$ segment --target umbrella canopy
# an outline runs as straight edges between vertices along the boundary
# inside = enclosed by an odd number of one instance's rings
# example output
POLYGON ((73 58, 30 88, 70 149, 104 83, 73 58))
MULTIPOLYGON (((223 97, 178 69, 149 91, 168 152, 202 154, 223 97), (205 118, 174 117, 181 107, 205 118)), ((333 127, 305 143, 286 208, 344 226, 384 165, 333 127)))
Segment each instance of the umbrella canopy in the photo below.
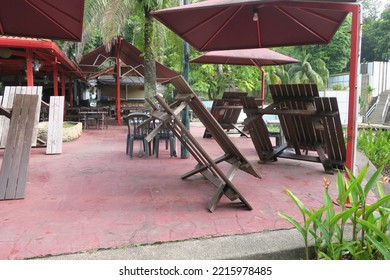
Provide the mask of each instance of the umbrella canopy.
POLYGON ((205 63, 220 64, 243 65, 250 65, 257 66, 262 73, 262 88, 261 97, 264 101, 265 95, 264 87, 265 79, 265 73, 261 66, 279 65, 299 62, 299 60, 279 53, 265 48, 261 49, 231 50, 211 51, 204 54, 190 61, 192 63, 205 63))
POLYGON ((66 40, 77 41, 81 41, 84 9, 84 0, 53 0, 49 1, 43 0, 0 0, 0 30, 0 35, 9 35, 27 37, 33 37, 66 40))
POLYGON ((299 62, 299 60, 279 53, 265 48, 263 49, 248 49, 213 51, 208 52, 190 61, 192 63, 205 63, 220 64, 243 65, 253 65, 260 66, 279 65, 299 62))
MULTIPOLYGON (((117 37, 112 40, 111 49, 108 51, 104 45, 85 55, 80 59, 79 66, 86 75, 90 74, 90 78, 94 78, 111 71, 115 73, 119 73, 121 75, 116 75, 116 105, 118 124, 121 124, 121 112, 120 108, 121 104, 120 99, 120 85, 122 77, 133 76, 144 77, 144 61, 141 51, 121 37, 117 37)), ((179 75, 178 73, 161 64, 156 61, 156 75, 157 81, 163 84, 168 82, 179 75)))
POLYGON ((198 50, 202 51, 236 49, 300 45, 309 44, 324 44, 329 42, 349 12, 334 9, 330 4, 341 2, 357 2, 355 0, 299 1, 289 0, 285 1, 267 0, 209 0, 196 3, 152 12, 153 16, 198 50))
POLYGON ((354 160, 356 145, 357 112, 356 108, 357 98, 357 82, 360 24, 360 6, 356 0, 304 0, 300 1, 296 0, 210 0, 153 12, 153 16, 197 49, 202 51, 256 48, 313 44, 325 44, 329 42, 344 20, 348 13, 352 12, 349 94, 347 136, 347 158, 346 167, 351 170, 355 169, 354 160))
MULTIPOLYGON (((96 74, 109 68, 115 64, 116 55, 118 55, 121 63, 122 71, 127 76, 144 76, 144 59, 141 51, 124 39, 122 39, 119 45, 117 40, 113 40, 113 43, 109 52, 104 45, 101 46, 89 53, 84 55, 80 60, 79 65, 82 70, 87 76, 90 75, 96 76, 96 74)), ((165 83, 169 81, 180 74, 165 66, 160 63, 156 62, 156 77, 158 82, 165 83)))

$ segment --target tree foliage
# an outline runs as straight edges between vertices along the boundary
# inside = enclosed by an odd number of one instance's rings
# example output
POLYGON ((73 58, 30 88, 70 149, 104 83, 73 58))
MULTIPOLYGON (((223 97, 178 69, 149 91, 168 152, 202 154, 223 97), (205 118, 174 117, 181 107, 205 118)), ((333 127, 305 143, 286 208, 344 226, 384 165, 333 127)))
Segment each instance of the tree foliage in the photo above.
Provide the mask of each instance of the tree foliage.
POLYGON ((382 12, 380 19, 376 20, 366 21, 363 26, 362 47, 362 60, 367 61, 388 61, 390 58, 390 8, 382 12))

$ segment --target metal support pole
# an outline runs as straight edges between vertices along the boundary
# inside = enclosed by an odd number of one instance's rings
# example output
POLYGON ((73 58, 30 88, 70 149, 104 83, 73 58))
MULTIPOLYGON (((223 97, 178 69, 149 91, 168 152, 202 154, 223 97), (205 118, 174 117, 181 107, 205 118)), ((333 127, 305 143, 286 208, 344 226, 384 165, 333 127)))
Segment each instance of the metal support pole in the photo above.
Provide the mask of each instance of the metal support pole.
POLYGON ((350 66, 349 89, 348 121, 347 128, 347 146, 346 163, 346 167, 353 172, 355 165, 356 144, 357 136, 357 98, 357 81, 359 58, 359 50, 360 42, 359 44, 360 34, 360 5, 351 5, 352 9, 352 22, 351 43, 350 66))
POLYGON ((121 125, 121 101, 120 103, 121 92, 120 88, 121 82, 121 76, 120 57, 120 51, 121 47, 122 39, 121 37, 117 37, 116 40, 116 66, 115 64, 116 70, 116 104, 117 124, 120 125, 121 125))
POLYGON ((57 57, 54 62, 53 69, 53 84, 54 96, 58 96, 58 74, 57 57))
MULTIPOLYGON (((183 64, 183 76, 184 78, 187 82, 188 84, 189 78, 189 46, 187 42, 184 42, 184 44, 183 49, 184 47, 183 56, 184 61, 183 64)), ((189 110, 189 106, 187 105, 182 112, 182 122, 188 131, 190 129, 189 110)), ((188 151, 184 145, 182 143, 181 148, 181 158, 184 159, 188 159, 190 155, 188 151)), ((183 4, 186 5, 188 4, 188 0, 183 0, 183 4)))
POLYGON ((73 80, 71 76, 69 78, 69 103, 70 107, 73 107, 73 80))
POLYGON ((33 54, 31 49, 29 48, 27 48, 26 51, 26 60, 27 82, 27 86, 34 86, 33 66, 33 54))

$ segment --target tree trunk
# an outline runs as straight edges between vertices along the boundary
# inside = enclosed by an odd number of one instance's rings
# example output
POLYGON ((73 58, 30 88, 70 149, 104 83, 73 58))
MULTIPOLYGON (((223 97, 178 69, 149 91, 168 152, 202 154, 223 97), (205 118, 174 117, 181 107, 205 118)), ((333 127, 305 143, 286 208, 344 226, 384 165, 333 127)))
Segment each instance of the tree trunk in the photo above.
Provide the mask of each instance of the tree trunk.
POLYGON ((144 38, 144 44, 145 42, 144 51, 144 70, 145 68, 144 77, 144 85, 145 97, 152 98, 157 93, 156 84, 156 68, 153 50, 152 49, 153 27, 153 20, 150 14, 150 9, 145 8, 145 15, 144 38))

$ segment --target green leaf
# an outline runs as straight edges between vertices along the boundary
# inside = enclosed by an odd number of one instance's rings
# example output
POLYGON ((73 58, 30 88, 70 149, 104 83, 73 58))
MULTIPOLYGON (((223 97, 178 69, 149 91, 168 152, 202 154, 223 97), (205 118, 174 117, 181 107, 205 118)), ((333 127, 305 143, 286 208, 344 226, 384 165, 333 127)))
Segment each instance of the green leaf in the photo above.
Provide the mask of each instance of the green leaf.
POLYGON ((307 233, 305 229, 295 220, 291 217, 285 214, 278 212, 279 217, 280 216, 292 224, 301 234, 304 238, 306 241, 307 237, 307 233))
POLYGON ((383 242, 388 246, 390 246, 390 237, 388 236, 375 226, 375 225, 368 222, 359 218, 357 218, 358 223, 359 223, 365 227, 365 228, 370 230, 373 232, 382 239, 383 242))
POLYGON ((330 220, 330 226, 332 226, 337 223, 341 218, 343 222, 346 222, 347 219, 351 217, 352 217, 353 213, 359 208, 357 207, 353 207, 338 213, 330 220))
POLYGON ((299 199, 299 198, 295 196, 292 192, 287 189, 285 189, 285 190, 290 197, 300 210, 305 219, 307 215, 310 215, 310 213, 304 205, 299 199))
POLYGON ((383 246, 383 245, 368 234, 367 233, 367 237, 378 250, 384 257, 385 260, 390 260, 390 253, 388 249, 383 246))
POLYGON ((318 216, 319 217, 326 209, 327 211, 327 207, 324 207, 311 213, 309 213, 309 217, 305 222, 305 228, 309 228, 310 224, 316 220, 318 216))
POLYGON ((380 199, 374 203, 368 206, 366 206, 366 216, 368 216, 370 215, 376 210, 380 207, 382 206, 380 205, 386 204, 386 202, 390 201, 390 195, 388 195, 380 199))
POLYGON ((381 167, 376 170, 376 171, 371 177, 367 183, 364 189, 364 193, 366 197, 368 194, 368 193, 376 183, 378 179, 382 172, 383 168, 384 167, 381 167))
POLYGON ((338 191, 338 196, 339 202, 342 206, 342 208, 345 204, 346 195, 345 192, 346 192, 344 183, 343 176, 340 171, 338 171, 336 184, 338 191))

